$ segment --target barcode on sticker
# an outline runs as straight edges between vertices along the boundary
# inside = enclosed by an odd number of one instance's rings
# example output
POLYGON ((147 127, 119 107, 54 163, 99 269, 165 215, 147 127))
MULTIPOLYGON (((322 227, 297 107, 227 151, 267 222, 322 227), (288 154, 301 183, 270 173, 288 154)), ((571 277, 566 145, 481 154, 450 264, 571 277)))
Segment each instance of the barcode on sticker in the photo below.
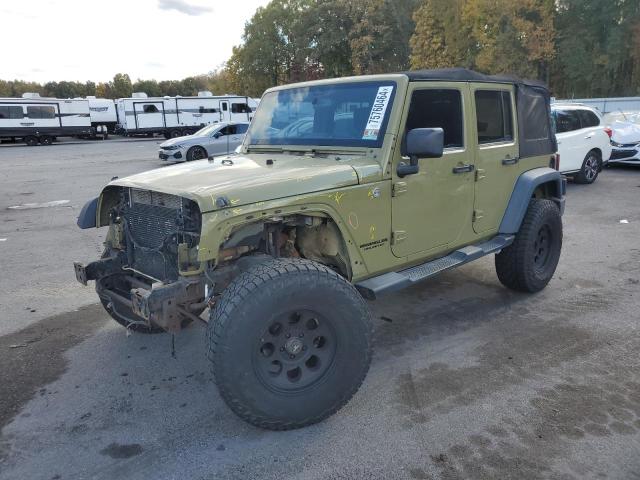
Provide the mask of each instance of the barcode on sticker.
POLYGON ((394 87, 392 86, 382 86, 379 87, 369 115, 366 127, 365 127, 362 139, 365 140, 377 140, 379 135, 392 92, 394 87))

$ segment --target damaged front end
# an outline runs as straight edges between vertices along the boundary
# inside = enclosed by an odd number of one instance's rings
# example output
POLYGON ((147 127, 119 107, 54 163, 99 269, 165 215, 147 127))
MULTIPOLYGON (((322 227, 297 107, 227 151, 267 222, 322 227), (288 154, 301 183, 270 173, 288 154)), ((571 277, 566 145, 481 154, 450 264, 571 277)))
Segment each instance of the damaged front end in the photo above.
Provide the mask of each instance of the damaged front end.
POLYGON ((77 281, 86 285, 88 280, 95 280, 97 293, 108 312, 120 323, 126 326, 145 326, 150 330, 178 331, 185 324, 197 319, 206 306, 206 284, 202 267, 197 258, 201 227, 201 213, 196 202, 180 196, 129 187, 109 186, 103 192, 100 198, 87 203, 78 218, 78 225, 82 228, 109 226, 102 258, 87 265, 74 264, 77 281))

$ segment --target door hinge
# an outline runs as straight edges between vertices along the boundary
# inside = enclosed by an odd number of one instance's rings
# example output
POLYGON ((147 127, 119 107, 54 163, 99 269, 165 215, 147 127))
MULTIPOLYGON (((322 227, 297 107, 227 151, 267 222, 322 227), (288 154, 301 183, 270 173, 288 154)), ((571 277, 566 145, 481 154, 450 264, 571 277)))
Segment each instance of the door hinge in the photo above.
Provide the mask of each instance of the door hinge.
POLYGON ((392 189, 392 196, 395 197, 407 192, 408 191, 408 187, 407 182, 401 181, 394 183, 392 189))
POLYGON ((486 177, 485 172, 487 171, 484 169, 476 169, 475 172, 475 181, 478 181, 486 177))
POLYGON ((475 222, 484 217, 483 211, 481 210, 474 210, 473 213, 473 220, 471 221, 475 222))
POLYGON ((391 241, 391 245, 395 245, 407 239, 407 235, 406 231, 397 230, 399 231, 394 231, 392 232, 391 241))

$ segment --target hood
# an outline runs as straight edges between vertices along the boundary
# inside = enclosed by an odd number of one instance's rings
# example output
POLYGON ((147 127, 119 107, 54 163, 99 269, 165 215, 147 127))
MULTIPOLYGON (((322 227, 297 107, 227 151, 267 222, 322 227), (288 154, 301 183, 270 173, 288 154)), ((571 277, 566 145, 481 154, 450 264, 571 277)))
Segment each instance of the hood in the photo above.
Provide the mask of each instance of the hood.
POLYGON ((631 144, 640 142, 640 125, 629 122, 618 122, 611 123, 610 127, 612 130, 612 141, 622 144, 631 144))
POLYGON ((358 184, 358 171, 366 172, 368 177, 381 177, 381 167, 372 161, 362 158, 338 161, 333 157, 328 158, 299 155, 286 155, 251 154, 217 157, 214 161, 202 160, 153 170, 113 181, 109 185, 124 186, 162 192, 189 198, 197 202, 202 213, 218 209, 215 204, 217 197, 226 197, 230 205, 236 207, 253 203, 344 187, 358 184), (371 174, 377 167, 377 175, 371 174), (267 160, 273 161, 271 165, 267 165, 267 160))
POLYGON ((162 147, 166 147, 186 143, 195 138, 193 135, 189 135, 185 136, 177 137, 164 141, 158 146, 162 147))

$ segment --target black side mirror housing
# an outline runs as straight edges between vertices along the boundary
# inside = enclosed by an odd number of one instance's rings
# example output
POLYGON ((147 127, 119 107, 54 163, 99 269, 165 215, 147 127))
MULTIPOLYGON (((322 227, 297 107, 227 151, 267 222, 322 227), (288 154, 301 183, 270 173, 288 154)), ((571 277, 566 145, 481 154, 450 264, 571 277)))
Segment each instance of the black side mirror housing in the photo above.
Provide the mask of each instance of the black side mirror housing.
POLYGON ((397 171, 397 175, 401 177, 419 172, 418 158, 438 158, 442 157, 444 148, 444 132, 442 128, 417 128, 409 131, 406 136, 406 152, 410 158, 410 163, 398 165, 397 171))

